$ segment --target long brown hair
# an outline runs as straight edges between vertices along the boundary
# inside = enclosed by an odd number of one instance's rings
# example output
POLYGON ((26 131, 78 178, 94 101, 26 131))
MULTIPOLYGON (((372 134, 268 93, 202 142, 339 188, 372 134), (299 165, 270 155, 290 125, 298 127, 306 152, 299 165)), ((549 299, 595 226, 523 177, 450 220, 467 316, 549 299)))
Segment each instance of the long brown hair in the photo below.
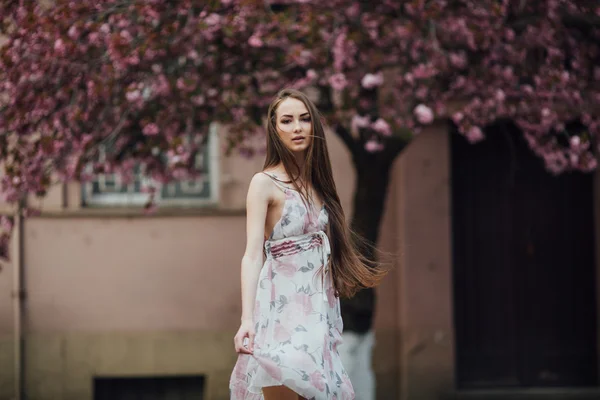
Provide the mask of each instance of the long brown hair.
POLYGON ((308 185, 310 185, 323 202, 329 215, 329 236, 331 244, 331 256, 329 261, 335 289, 338 294, 343 297, 351 297, 360 289, 376 286, 385 273, 373 260, 366 259, 361 253, 359 249, 369 246, 366 241, 351 231, 347 223, 334 182, 324 129, 322 117, 313 102, 302 92, 292 89, 283 89, 277 95, 270 105, 268 110, 266 158, 263 169, 274 167, 281 163, 293 185, 302 195, 305 200, 309 201, 308 185), (281 140, 276 128, 276 112, 282 101, 291 98, 302 101, 308 110, 312 123, 312 138, 311 143, 306 152, 304 167, 300 167, 293 154, 281 140))

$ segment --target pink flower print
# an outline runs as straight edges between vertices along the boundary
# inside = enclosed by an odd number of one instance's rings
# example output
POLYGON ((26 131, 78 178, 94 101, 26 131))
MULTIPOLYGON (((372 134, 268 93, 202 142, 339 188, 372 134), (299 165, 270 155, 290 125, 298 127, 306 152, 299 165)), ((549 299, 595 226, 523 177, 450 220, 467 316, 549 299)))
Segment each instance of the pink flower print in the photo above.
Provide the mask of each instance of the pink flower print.
POLYGON ((307 294, 306 294, 302 292, 300 293, 296 293, 293 298, 293 301, 299 305, 300 305, 303 312, 303 315, 307 316, 313 312, 313 309, 311 297, 307 294))
POLYGON ((325 344, 323 348, 323 354, 326 364, 328 371, 334 370, 333 369, 333 364, 331 352, 329 349, 329 346, 327 346, 327 340, 325 340, 325 344))
POLYGON ((256 300, 254 308, 253 317, 253 319, 255 322, 259 320, 260 314, 260 302, 257 300, 256 300))
POLYGON ((291 334, 281 323, 277 322, 275 323, 274 332, 274 337, 276 341, 281 343, 289 341, 291 338, 291 334))
POLYGON ((292 301, 284 307, 283 311, 282 320, 283 324, 290 329, 294 329, 298 326, 300 318, 299 318, 304 312, 304 306, 296 302, 292 301))
POLYGON ((330 308, 334 308, 335 307, 337 298, 336 298, 335 294, 335 290, 332 285, 326 289, 326 293, 328 302, 330 308))
POLYGON ((320 372, 316 370, 310 376, 310 381, 312 385, 316 388, 321 391, 325 391, 325 380, 320 372))
POLYGON ((239 398, 241 399, 246 397, 247 392, 244 386, 240 384, 237 384, 233 392, 233 398, 239 398))
POLYGON ((354 390, 351 382, 346 372, 342 376, 342 392, 343 396, 342 399, 345 400, 354 400, 354 390))
POLYGON ((282 377, 282 371, 280 367, 273 361, 271 359, 265 358, 260 358, 259 361, 261 365, 267 373, 277 381, 281 381, 282 377))
POLYGON ((297 270, 297 266, 295 262, 285 262, 279 261, 277 267, 276 272, 278 272, 284 276, 291 278, 293 277, 297 270))

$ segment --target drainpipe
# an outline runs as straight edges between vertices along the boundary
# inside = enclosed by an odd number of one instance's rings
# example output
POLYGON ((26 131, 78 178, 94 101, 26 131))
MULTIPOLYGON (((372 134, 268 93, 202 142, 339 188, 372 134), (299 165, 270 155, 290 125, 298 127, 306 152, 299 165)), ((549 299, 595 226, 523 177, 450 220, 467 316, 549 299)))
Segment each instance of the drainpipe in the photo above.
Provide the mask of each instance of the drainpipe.
POLYGON ((22 209, 20 206, 14 216, 13 246, 11 253, 13 268, 13 293, 12 291, 14 311, 14 380, 15 384, 14 391, 15 395, 14 400, 24 400, 24 346, 23 323, 23 304, 24 296, 23 273, 23 220, 22 209))

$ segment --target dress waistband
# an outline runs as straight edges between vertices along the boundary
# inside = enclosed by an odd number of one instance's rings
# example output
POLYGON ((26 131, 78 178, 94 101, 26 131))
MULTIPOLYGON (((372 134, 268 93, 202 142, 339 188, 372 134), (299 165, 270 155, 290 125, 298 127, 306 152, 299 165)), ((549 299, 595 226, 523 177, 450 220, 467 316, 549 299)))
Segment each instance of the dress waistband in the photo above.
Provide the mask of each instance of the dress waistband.
POLYGON ((274 259, 295 254, 318 247, 322 247, 324 252, 329 256, 331 250, 329 240, 325 232, 320 231, 300 235, 276 240, 267 240, 265 243, 265 251, 268 258, 274 258, 274 259))

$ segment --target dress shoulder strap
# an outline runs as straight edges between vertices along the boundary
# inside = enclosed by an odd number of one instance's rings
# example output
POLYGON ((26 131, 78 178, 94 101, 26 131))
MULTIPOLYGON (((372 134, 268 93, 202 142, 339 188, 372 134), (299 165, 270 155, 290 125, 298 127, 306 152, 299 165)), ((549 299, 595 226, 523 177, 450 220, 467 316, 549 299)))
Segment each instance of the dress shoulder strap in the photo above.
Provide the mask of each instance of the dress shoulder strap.
POLYGON ((276 176, 266 172, 262 171, 263 174, 269 177, 276 186, 285 193, 288 189, 288 187, 276 177, 276 176))

